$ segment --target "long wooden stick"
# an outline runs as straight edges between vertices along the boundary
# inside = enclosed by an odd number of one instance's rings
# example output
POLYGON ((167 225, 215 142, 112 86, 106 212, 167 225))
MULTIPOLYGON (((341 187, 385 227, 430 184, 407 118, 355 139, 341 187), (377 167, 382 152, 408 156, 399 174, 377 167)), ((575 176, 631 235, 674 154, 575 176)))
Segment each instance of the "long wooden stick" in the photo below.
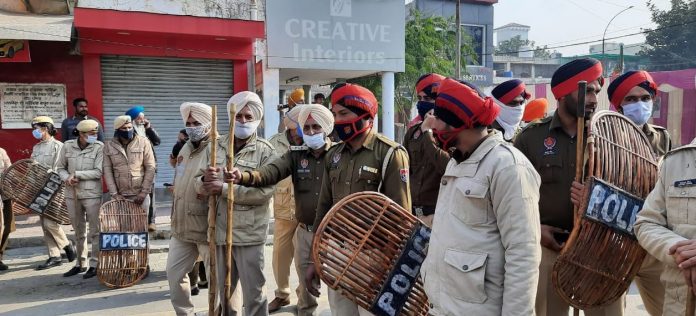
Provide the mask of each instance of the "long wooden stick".
MULTIPOLYGON (((233 237, 232 239, 233 216, 234 194, 234 184, 229 182, 227 190, 227 216, 226 239, 226 245, 227 255, 225 259, 226 263, 225 293, 225 300, 223 310, 225 310, 225 315, 231 314, 227 310, 227 304, 231 299, 232 294, 231 291, 232 269, 233 256, 232 249, 233 237)), ((228 149, 226 163, 227 170, 231 171, 233 167, 234 157, 234 134, 236 110, 236 106, 233 102, 229 109, 229 130, 228 149)))
MULTIPOLYGON (((210 194, 209 201, 208 228, 209 254, 209 277, 208 281, 209 285, 209 295, 208 299, 209 307, 209 315, 215 315, 216 283, 216 246, 215 221, 217 213, 216 196, 210 194)), ((212 115, 210 139, 210 166, 215 168, 217 164, 216 158, 217 142, 217 107, 213 104, 212 111, 212 115)))
POLYGON ((688 292, 687 295, 687 299, 685 313, 686 316, 694 316, 694 315, 696 311, 696 305, 695 298, 693 290, 693 288, 689 287, 687 287, 688 292))
MULTIPOLYGON (((576 152, 576 166, 575 181, 583 184, 584 154, 585 112, 585 103, 587 87, 587 81, 579 81, 578 84, 577 111, 576 152)), ((577 205, 574 208, 574 225, 579 225, 580 215, 580 211, 577 205)), ((575 308, 574 307, 573 312, 575 316, 579 316, 579 309, 575 308)))

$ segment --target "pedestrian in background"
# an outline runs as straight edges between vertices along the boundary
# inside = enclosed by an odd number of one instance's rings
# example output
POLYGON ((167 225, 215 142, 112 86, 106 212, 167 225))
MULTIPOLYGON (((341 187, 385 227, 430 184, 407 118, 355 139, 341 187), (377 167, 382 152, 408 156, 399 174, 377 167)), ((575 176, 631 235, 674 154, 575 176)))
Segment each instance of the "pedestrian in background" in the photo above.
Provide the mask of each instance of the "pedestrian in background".
MULTIPOLYGON (((156 164, 156 155, 154 155, 154 146, 159 146, 161 142, 161 139, 149 120, 145 117, 145 108, 142 106, 135 106, 126 111, 125 115, 130 116, 135 133, 135 134, 148 139, 152 148, 154 160, 156 164)), ((152 232, 156 231, 154 207, 155 202, 154 187, 154 182, 153 180, 149 195, 150 202, 147 209, 148 213, 148 230, 152 232)))
MULTIPOLYGON (((9 240, 9 234, 15 230, 15 226, 14 215, 12 209, 12 201, 7 197, 0 197, 2 200, 2 213, 0 217, 0 271, 8 270, 8 266, 2 262, 3 256, 9 240)), ((4 148, 0 148, 0 174, 2 174, 12 163, 4 148)), ((7 195, 0 192, 0 195, 7 195)))
MULTIPOLYGON (((74 108, 74 115, 70 118, 65 119, 61 124, 61 140, 65 143, 66 141, 78 138, 80 132, 76 130, 76 127, 81 121, 89 119, 99 122, 99 120, 94 117, 88 115, 88 101, 83 98, 75 98, 72 103, 74 108)), ((97 138, 100 142, 104 142, 103 130, 101 126, 98 126, 98 131, 97 138)))

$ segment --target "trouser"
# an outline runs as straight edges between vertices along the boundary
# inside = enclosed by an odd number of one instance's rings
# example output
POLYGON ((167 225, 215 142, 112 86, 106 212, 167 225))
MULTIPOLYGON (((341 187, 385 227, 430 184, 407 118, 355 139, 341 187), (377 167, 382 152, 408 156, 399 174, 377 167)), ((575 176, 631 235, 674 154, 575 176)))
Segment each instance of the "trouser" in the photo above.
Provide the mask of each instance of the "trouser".
POLYGON ((293 259, 294 248, 293 239, 298 223, 296 220, 288 220, 276 217, 274 227, 274 240, 272 262, 273 274, 278 288, 275 292, 275 296, 282 299, 288 298, 290 294, 290 287, 289 283, 290 269, 293 259))
MULTIPOLYGON (((264 259, 263 248, 264 244, 249 246, 233 246, 232 251, 232 285, 233 297, 239 295, 239 285, 241 285, 241 293, 243 298, 244 312, 236 306, 233 306, 231 315, 235 315, 256 316, 261 315, 265 316, 269 315, 268 308, 268 301, 265 292, 265 277, 263 273, 264 259)), ((226 271, 218 265, 216 270, 220 273, 226 271)), ((219 246, 218 249, 224 249, 224 246, 219 246)), ((218 289, 222 285, 218 282, 218 289)), ((224 253, 222 250, 217 253, 224 253)))
MULTIPOLYGON (((557 293, 552 282, 552 278, 553 266, 559 253, 549 249, 542 247, 542 259, 540 264, 539 277, 539 285, 537 291, 535 310, 537 316, 547 316, 568 315, 569 310, 569 306, 557 293)), ((625 294, 616 301, 607 306, 599 308, 595 308, 583 311, 586 316, 624 316, 625 294)))
POLYGON ((154 204, 155 204, 154 193, 154 183, 151 192, 148 197, 149 197, 149 201, 151 201, 145 209, 148 213, 148 224, 152 224, 155 223, 154 204))
POLYGON ((305 224, 300 224, 296 230, 293 241, 295 248, 294 256, 296 271, 299 281, 299 285, 296 291, 297 292, 298 302, 297 307, 298 311, 297 315, 302 316, 315 315, 318 304, 317 303, 317 299, 307 291, 307 286, 305 283, 305 272, 309 266, 313 266, 314 265, 311 258, 311 250, 313 237, 313 233, 307 230, 305 224))
POLYGON ((89 267, 97 267, 98 260, 97 258, 99 250, 99 236, 100 228, 99 213, 101 202, 101 198, 94 198, 80 199, 76 200, 72 198, 66 198, 66 204, 69 212, 69 216, 75 233, 77 257, 76 266, 81 267, 87 267, 88 249, 88 238, 91 243, 91 252, 89 258, 89 267), (86 226, 89 222, 89 233, 88 235, 86 226))
POLYGON ((9 234, 15 230, 14 214, 13 213, 11 200, 3 200, 2 213, 0 217, 0 262, 3 258, 3 256, 9 240, 9 234))
POLYGON ((329 288, 328 291, 328 296, 331 313, 332 316, 353 316, 357 315, 364 316, 373 315, 368 311, 358 305, 336 291, 329 288))
POLYGON ((169 251, 166 264, 167 278, 169 284, 170 294, 170 299, 176 315, 194 315, 194 306, 192 301, 190 291, 191 287, 188 274, 191 270, 200 255, 207 266, 209 263, 209 247, 207 243, 198 243, 182 241, 172 236, 170 240, 169 251))
POLYGON ((42 228, 44 236, 44 240, 46 244, 48 252, 49 257, 61 257, 61 249, 69 245, 69 241, 67 237, 60 224, 48 218, 43 217, 41 220, 42 224, 42 228))
POLYGON ((192 287, 196 287, 198 283, 199 279, 200 271, 200 266, 201 262, 197 260, 194 264, 193 268, 188 274, 190 285, 192 287))
POLYGON ((660 277, 663 271, 663 264, 649 253, 645 258, 639 271, 636 276, 635 281, 647 312, 652 316, 662 315, 663 309, 663 305, 665 298, 665 288, 663 283, 661 282, 660 277))
POLYGON ((426 226, 431 227, 432 227, 434 216, 434 214, 429 215, 417 216, 417 218, 423 222, 426 226))

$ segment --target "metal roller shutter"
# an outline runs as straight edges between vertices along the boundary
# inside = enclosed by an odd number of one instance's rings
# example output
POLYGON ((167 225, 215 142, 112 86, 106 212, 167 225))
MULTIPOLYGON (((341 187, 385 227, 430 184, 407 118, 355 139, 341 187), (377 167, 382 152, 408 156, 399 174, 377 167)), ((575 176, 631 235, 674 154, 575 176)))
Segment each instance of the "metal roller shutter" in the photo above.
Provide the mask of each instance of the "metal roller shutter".
POLYGON ((115 117, 121 115, 133 105, 141 105, 145 107, 146 115, 161 138, 161 144, 155 148, 157 163, 156 187, 162 187, 164 182, 172 182, 174 170, 169 164, 169 155, 176 141, 179 130, 184 128, 179 109, 181 103, 188 101, 201 102, 210 105, 218 105, 219 114, 218 126, 220 134, 226 134, 228 130, 228 118, 225 114, 227 101, 233 93, 233 69, 232 62, 227 60, 215 60, 118 56, 102 56, 101 63, 105 128, 105 139, 112 139, 113 121, 115 117))

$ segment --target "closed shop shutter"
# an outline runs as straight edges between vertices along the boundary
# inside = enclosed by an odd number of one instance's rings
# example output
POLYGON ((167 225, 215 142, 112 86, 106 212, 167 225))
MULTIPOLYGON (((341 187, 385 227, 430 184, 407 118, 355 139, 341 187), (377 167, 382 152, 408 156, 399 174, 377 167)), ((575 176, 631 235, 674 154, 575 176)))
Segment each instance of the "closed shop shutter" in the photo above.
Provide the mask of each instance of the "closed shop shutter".
POLYGON ((233 91, 233 66, 230 60, 217 60, 120 56, 102 56, 101 61, 105 132, 107 141, 113 137, 113 121, 116 116, 123 115, 127 109, 135 105, 144 105, 146 115, 161 138, 161 144, 155 148, 157 163, 156 187, 162 187, 164 183, 173 181, 174 170, 168 163, 171 150, 177 139, 178 132, 184 127, 179 110, 181 103, 189 101, 218 106, 218 129, 221 136, 228 133, 228 119, 226 113, 226 104, 233 91))

